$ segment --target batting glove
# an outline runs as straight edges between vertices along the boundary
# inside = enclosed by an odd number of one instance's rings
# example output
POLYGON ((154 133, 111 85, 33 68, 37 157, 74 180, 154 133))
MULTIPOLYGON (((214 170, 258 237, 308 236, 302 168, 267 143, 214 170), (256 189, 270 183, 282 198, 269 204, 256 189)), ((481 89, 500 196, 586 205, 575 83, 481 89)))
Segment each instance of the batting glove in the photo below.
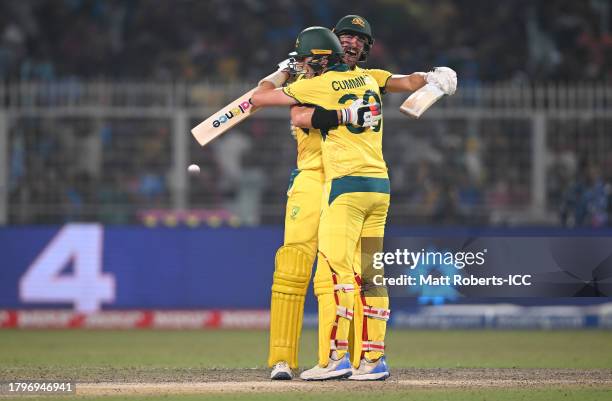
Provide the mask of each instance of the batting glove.
POLYGON ((269 82, 273 84, 275 88, 281 87, 287 80, 290 76, 289 63, 291 59, 287 59, 277 64, 277 71, 260 80, 258 84, 259 86, 265 81, 269 82))
POLYGON ((361 127, 372 127, 378 124, 382 117, 381 108, 379 103, 367 103, 362 100, 364 99, 360 99, 355 101, 347 108, 341 110, 341 124, 347 125, 349 124, 361 127))
POLYGON ((427 83, 435 85, 447 95, 452 95, 455 93, 457 86, 457 77, 456 73, 453 69, 446 67, 435 67, 434 70, 427 73, 425 79, 427 83))
POLYGON ((293 59, 289 58, 287 59, 286 59, 277 64, 277 70, 286 71, 288 72, 289 71, 290 63, 293 61, 291 60, 293 59))

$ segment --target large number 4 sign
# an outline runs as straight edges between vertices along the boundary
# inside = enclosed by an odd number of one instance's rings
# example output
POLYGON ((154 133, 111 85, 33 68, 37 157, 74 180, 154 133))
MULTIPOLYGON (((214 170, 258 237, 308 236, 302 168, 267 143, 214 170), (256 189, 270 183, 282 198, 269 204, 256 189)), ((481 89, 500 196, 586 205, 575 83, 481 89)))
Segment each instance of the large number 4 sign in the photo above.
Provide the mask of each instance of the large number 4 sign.
POLYGON ((22 277, 20 283, 20 298, 22 302, 47 302, 59 303, 68 302, 73 303, 76 310, 82 312, 94 312, 100 309, 102 302, 112 302, 115 297, 115 281, 113 275, 102 272, 103 234, 103 227, 98 224, 70 224, 62 228, 30 266, 22 277), (63 274, 61 272, 71 265, 73 272, 63 274))

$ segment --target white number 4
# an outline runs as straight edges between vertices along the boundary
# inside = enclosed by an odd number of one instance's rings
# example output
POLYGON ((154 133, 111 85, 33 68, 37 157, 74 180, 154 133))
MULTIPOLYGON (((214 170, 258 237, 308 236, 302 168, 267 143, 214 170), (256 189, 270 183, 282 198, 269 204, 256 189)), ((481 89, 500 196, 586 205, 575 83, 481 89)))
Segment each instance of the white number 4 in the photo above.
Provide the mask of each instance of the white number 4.
POLYGON ((77 311, 87 313, 99 310, 102 302, 112 302, 115 297, 115 281, 113 275, 102 273, 102 261, 103 227, 98 224, 71 224, 64 226, 29 267, 20 280, 20 299, 24 302, 72 302, 77 311), (73 274, 60 274, 67 266, 72 262, 73 274))

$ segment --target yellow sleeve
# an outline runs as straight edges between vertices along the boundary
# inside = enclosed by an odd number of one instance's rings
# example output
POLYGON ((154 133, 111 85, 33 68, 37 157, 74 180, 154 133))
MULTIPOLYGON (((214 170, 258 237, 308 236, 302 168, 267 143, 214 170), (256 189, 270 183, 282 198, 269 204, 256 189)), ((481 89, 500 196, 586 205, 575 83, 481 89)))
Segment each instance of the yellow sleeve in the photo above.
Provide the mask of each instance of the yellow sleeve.
POLYGON ((288 85, 283 88, 284 93, 302 104, 318 104, 321 99, 327 96, 319 76, 309 79, 301 79, 288 85))
POLYGON ((388 71, 380 69, 365 69, 366 74, 367 73, 375 79, 380 89, 381 93, 381 94, 385 93, 385 88, 388 80, 392 75, 392 73, 388 71))

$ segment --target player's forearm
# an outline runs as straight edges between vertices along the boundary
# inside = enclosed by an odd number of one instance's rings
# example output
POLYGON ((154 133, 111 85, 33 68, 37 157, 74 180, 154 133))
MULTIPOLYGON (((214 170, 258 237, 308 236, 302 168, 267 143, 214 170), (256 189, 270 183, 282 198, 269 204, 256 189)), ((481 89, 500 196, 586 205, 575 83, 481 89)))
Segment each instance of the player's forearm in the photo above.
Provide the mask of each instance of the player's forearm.
POLYGON ((329 110, 319 106, 311 107, 292 107, 291 114, 293 125, 302 128, 329 129, 342 125, 350 125, 362 127, 372 127, 379 123, 382 118, 381 107, 379 103, 367 103, 362 100, 359 100, 352 103, 349 107, 338 110, 329 110))
POLYGON ((298 103, 297 101, 283 92, 281 88, 275 88, 269 81, 263 81, 253 94, 250 102, 256 107, 277 106, 293 105, 298 103))
POLYGON ((394 74, 387 82, 385 88, 388 92, 412 92, 418 90, 426 84, 426 73, 422 72, 416 72, 409 75, 402 75, 394 74))
POLYGON ((312 128, 312 117, 314 113, 314 108, 310 107, 302 106, 291 106, 291 121, 294 126, 301 128, 308 128, 308 129, 312 128))
POLYGON ((261 80, 251 99, 252 104, 257 107, 290 105, 297 104, 297 101, 284 93, 280 87, 284 84, 289 77, 289 75, 286 71, 279 69, 261 80))

